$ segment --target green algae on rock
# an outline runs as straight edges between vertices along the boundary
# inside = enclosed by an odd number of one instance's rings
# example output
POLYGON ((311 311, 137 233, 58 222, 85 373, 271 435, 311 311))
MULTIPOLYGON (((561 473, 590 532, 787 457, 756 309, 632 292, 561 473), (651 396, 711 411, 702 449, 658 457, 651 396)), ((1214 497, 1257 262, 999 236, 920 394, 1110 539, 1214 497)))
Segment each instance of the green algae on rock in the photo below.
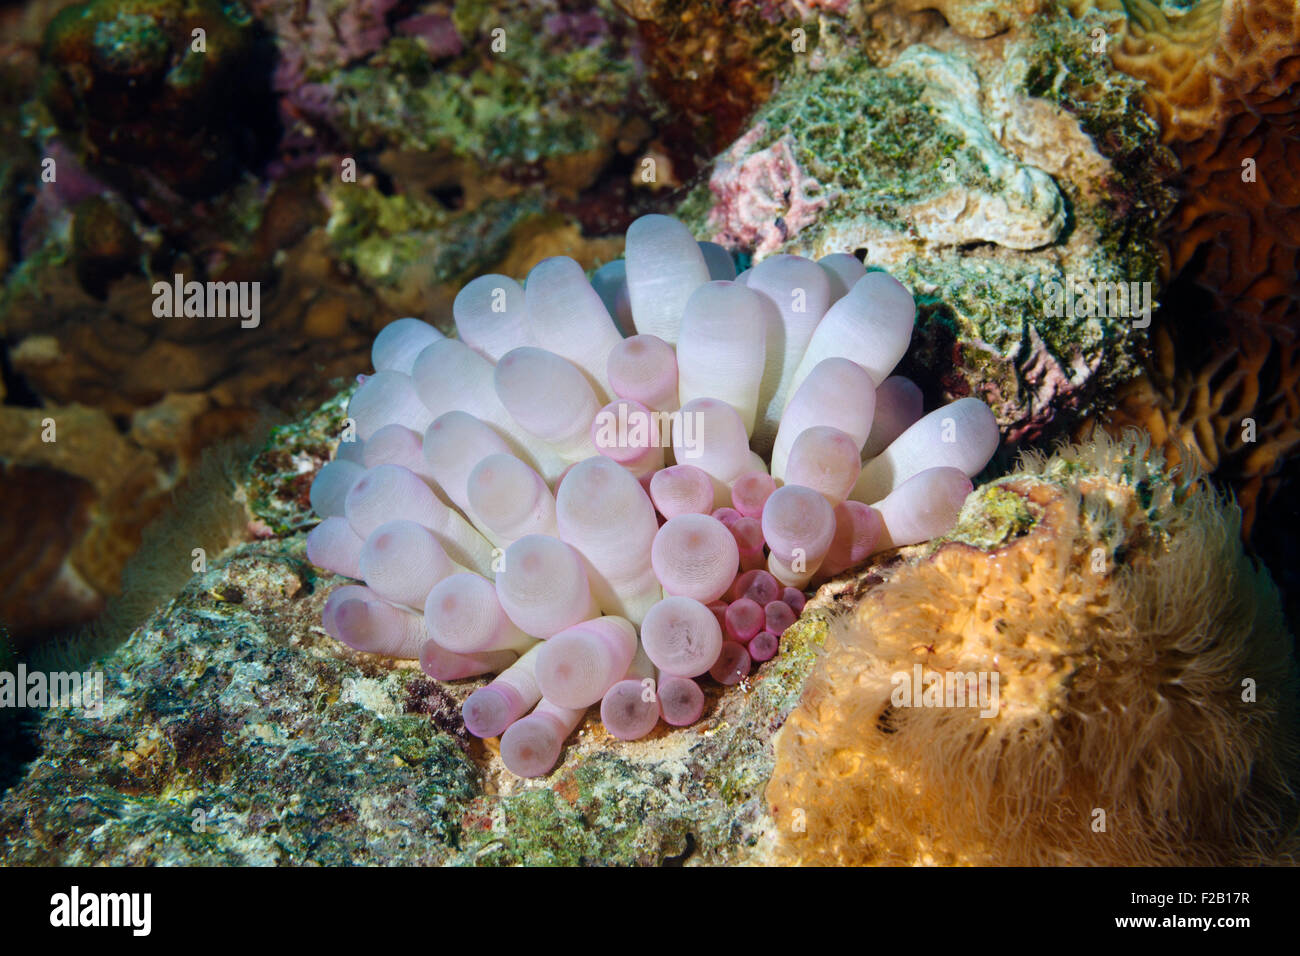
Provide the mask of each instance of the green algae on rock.
MULTIPOLYGON (((734 688, 709 687, 705 718, 691 729, 660 728, 640 742, 617 742, 591 714, 568 741, 561 763, 546 778, 525 781, 505 771, 491 741, 477 741, 463 727, 459 705, 483 680, 441 683, 406 664, 350 651, 323 633, 318 620, 328 592, 341 581, 310 566, 305 557, 303 477, 324 461, 341 425, 347 391, 298 423, 282 426, 247 467, 242 492, 257 519, 278 532, 214 556, 177 596, 95 666, 105 671, 105 713, 100 721, 52 710, 37 722, 40 752, 0 800, 0 855, 15 864, 467 865, 760 864, 782 859, 783 804, 772 811, 764 794, 775 768, 775 736, 801 701, 836 622, 903 569, 938 553, 934 543, 902 549, 824 587, 783 637, 781 654, 734 688)), ((949 540, 983 556, 1052 532, 1038 529, 1039 508, 1015 482, 1067 487, 1086 481, 1100 468, 1133 495, 1110 500, 1104 487, 1073 503, 1087 521, 1109 567, 1123 568, 1130 550, 1178 544, 1177 506, 1192 479, 1147 466, 1143 453, 1105 444, 1093 450, 1030 459, 1022 473, 994 481, 972 493, 949 540), (1142 535, 1115 534, 1117 508, 1142 535)), ((1239 548, 1229 527, 1222 540, 1239 548)))
POLYGON ((904 48, 864 51, 839 40, 801 61, 745 134, 715 165, 711 180, 689 194, 679 211, 693 227, 730 246, 814 256, 850 251, 899 278, 918 298, 918 327, 905 372, 946 397, 974 394, 990 403, 1010 441, 1060 433, 1109 400, 1111 392, 1138 372, 1148 313, 1158 290, 1160 254, 1155 231, 1171 200, 1162 179, 1170 167, 1152 120, 1135 108, 1139 86, 1092 51, 1091 25, 1062 15, 1038 17, 1010 33, 980 41, 934 25, 904 48), (1053 292, 1087 282, 1092 290, 1124 287, 1149 296, 1124 306, 1054 307, 1053 292), (793 185, 812 182, 818 187, 811 205, 793 185))
POLYGON ((411 194, 384 195, 380 190, 332 181, 323 187, 330 213, 326 229, 332 249, 339 261, 353 267, 361 279, 384 295, 432 283, 454 283, 484 264, 500 261, 507 255, 512 239, 523 224, 544 214, 543 199, 536 193, 524 192, 516 196, 488 199, 472 209, 449 212, 434 201, 411 194))
POLYGON ((311 512, 309 496, 311 482, 319 468, 332 457, 344 428, 348 401, 355 390, 353 386, 344 389, 301 420, 279 425, 272 429, 267 442, 246 468, 243 485, 248 508, 252 516, 274 534, 285 535, 314 526, 319 519, 311 512))
POLYGON ((1036 518, 1022 496, 1006 490, 993 483, 976 490, 968 500, 959 515, 956 527, 947 536, 932 545, 936 549, 949 541, 959 541, 989 551, 1027 533, 1034 525, 1036 518))
POLYGON ((620 16, 602 0, 584 22, 566 25, 551 22, 549 7, 527 4, 457 3, 452 16, 458 34, 467 40, 467 49, 450 69, 428 69, 412 72, 412 58, 403 54, 411 39, 396 36, 368 63, 348 66, 318 79, 335 88, 335 122, 362 148, 383 144, 410 149, 440 149, 491 166, 507 163, 535 163, 556 157, 607 149, 612 133, 644 91, 638 90, 626 40, 616 29, 620 16))
POLYGON ((493 753, 467 741, 458 706, 479 681, 444 686, 416 671, 348 652, 322 633, 317 623, 329 581, 312 575, 299 537, 238 548, 104 661, 107 698, 102 722, 52 711, 40 723, 42 755, 0 803, 0 847, 10 863, 77 864, 494 864, 661 863, 678 857, 697 862, 740 862, 756 851, 767 823, 760 797, 772 760, 767 738, 794 702, 809 658, 796 651, 764 666, 752 680, 721 695, 702 724, 622 746, 589 717, 550 780, 523 783, 506 773, 493 753))
POLYGON ((738 686, 709 689, 705 719, 689 729, 660 728, 642 741, 625 743, 608 736, 594 712, 583 722, 555 771, 542 781, 521 780, 505 770, 492 744, 470 738, 461 721, 460 704, 483 680, 443 684, 404 664, 351 651, 324 634, 318 621, 327 593, 341 580, 315 569, 305 560, 306 481, 326 456, 341 426, 346 392, 300 422, 279 427, 248 467, 242 493, 267 536, 212 557, 181 594, 160 609, 122 645, 94 665, 105 672, 105 707, 102 721, 51 710, 39 721, 40 756, 0 801, 0 855, 12 863, 79 864, 635 864, 753 862, 762 858, 770 824, 761 797, 772 764, 771 735, 795 705, 826 628, 815 601, 782 642, 782 653, 738 686))

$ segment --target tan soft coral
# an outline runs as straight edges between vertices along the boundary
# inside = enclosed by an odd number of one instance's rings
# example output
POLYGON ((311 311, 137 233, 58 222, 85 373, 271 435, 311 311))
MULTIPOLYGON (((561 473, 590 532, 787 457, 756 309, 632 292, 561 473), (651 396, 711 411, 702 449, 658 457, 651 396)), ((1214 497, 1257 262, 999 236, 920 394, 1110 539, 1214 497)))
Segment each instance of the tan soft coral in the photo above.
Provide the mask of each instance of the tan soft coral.
POLYGON ((1237 863, 1271 858, 1296 820, 1295 677, 1275 589, 1238 544, 1238 516, 1201 483, 1178 485, 1135 432, 1124 439, 1071 447, 1048 459, 1029 458, 1017 472, 972 494, 952 539, 867 572, 865 597, 831 626, 825 652, 777 742, 777 762, 767 795, 777 825, 779 854, 791 861, 820 864, 1120 864, 1237 863), (893 706, 896 677, 918 666, 929 672, 998 675, 997 715, 981 718, 979 708, 893 706), (1243 701, 1245 680, 1252 680, 1258 699, 1243 701))

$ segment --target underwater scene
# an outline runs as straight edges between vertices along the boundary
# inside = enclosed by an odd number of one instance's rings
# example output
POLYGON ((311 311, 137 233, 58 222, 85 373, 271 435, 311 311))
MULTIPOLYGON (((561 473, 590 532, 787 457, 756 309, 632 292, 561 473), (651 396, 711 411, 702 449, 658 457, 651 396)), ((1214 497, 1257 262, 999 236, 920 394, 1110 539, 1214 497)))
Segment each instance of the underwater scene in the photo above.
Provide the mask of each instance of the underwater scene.
MULTIPOLYGON (((1300 512, 1300 1, 1261 0, 4 0, 0 13, 0 863, 7 867, 1292 867, 1300 856, 1300 512)), ((63 874, 49 924, 93 928, 118 918, 63 874)), ((1245 900, 1196 900, 1195 917, 1249 919, 1245 900)))

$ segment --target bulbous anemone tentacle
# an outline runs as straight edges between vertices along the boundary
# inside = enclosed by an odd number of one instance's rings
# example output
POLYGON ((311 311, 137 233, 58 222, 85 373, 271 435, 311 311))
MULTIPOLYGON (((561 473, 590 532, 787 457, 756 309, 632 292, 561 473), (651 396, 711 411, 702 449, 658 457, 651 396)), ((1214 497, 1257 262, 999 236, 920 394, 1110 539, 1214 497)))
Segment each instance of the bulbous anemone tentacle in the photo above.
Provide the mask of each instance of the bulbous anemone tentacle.
POLYGON ((337 587, 327 602, 322 620, 328 634, 359 651, 415 660, 438 681, 497 675, 466 698, 462 713, 471 734, 496 737, 505 767, 522 776, 544 776, 560 758, 565 740, 595 703, 612 738, 641 739, 659 723, 687 727, 705 712, 704 680, 733 685, 780 652, 781 636, 803 609, 806 590, 881 551, 945 534, 998 441, 998 427, 986 405, 970 397, 924 415, 918 386, 891 372, 910 344, 916 304, 902 284, 844 254, 812 260, 775 254, 739 276, 726 249, 697 241, 675 219, 655 214, 629 227, 626 259, 607 263, 589 281, 571 258, 543 259, 525 279, 489 274, 467 284, 452 305, 458 340, 413 317, 397 320, 379 333, 371 353, 376 373, 365 378, 348 405, 354 436, 317 475, 310 502, 324 520, 308 537, 308 557, 320 567, 366 583, 337 587))

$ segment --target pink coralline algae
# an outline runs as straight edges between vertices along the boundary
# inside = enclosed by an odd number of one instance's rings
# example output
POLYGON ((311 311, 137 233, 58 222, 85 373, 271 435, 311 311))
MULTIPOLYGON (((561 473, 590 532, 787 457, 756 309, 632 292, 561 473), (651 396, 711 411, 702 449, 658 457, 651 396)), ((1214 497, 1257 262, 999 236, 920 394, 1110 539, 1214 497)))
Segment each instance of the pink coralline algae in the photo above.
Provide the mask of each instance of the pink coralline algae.
POLYGON ((380 49, 392 33, 386 18, 397 6, 400 0, 364 0, 358 3, 335 4, 324 0, 307 0, 303 2, 286 2, 282 0, 252 0, 251 6, 258 17, 272 29, 277 37, 281 57, 293 66, 312 71, 328 70, 358 61, 380 49))
MULTIPOLYGON (((401 0, 365 0, 355 3, 333 3, 328 0, 251 0, 252 10, 276 37, 278 59, 272 78, 272 86, 279 99, 280 118, 285 131, 280 150, 288 167, 312 163, 319 148, 315 138, 314 124, 328 122, 334 112, 335 87, 323 80, 331 71, 361 61, 380 50, 392 35, 389 19, 401 0)), ((423 37, 435 58, 460 52, 460 40, 448 17, 414 16, 396 26, 403 34, 423 37)))
POLYGON ((446 15, 436 14, 417 14, 399 22, 396 26, 396 31, 401 35, 421 38, 433 59, 438 59, 458 55, 464 48, 463 42, 450 17, 446 15))
POLYGON ((34 201, 23 218, 19 232, 19 245, 24 258, 33 255, 42 243, 47 232, 58 218, 82 200, 109 192, 108 186, 85 169, 72 151, 59 140, 51 140, 46 149, 48 156, 54 160, 59 174, 53 182, 41 182, 34 201))
MULTIPOLYGON (((1076 349, 1067 364, 1050 349, 1032 325, 1027 325, 1030 353, 1019 365, 1023 383, 1030 396, 1028 407, 1031 413, 1028 421, 1007 429, 1006 440, 1016 442, 1038 438, 1061 411, 1077 408, 1085 392, 1084 387, 1096 374, 1103 355, 1098 352, 1089 366, 1081 350, 1076 349)), ((1000 417, 1026 405, 1024 395, 1019 395, 1004 404, 991 388, 983 395, 1000 417)))
POLYGON ((777 23, 787 20, 811 20, 821 13, 843 18, 847 16, 853 5, 853 0, 737 0, 732 7, 738 12, 754 8, 768 23, 777 23))
POLYGON ((700 719, 706 705, 701 680, 736 685, 780 651, 781 636, 804 607, 804 591, 881 551, 946 534, 998 442, 998 427, 986 404, 967 397, 924 415, 917 386, 891 373, 908 348, 915 320, 915 300, 898 281, 842 253, 815 260, 775 254, 741 275, 720 245, 699 242, 675 219, 651 214, 628 227, 626 259, 604 265, 590 281, 576 261, 559 256, 538 262, 522 284, 504 275, 482 276, 465 285, 453 303, 456 339, 415 318, 403 318, 382 329, 371 350, 375 373, 362 379, 348 406, 348 432, 310 487, 311 504, 323 520, 308 536, 307 557, 316 565, 357 581, 333 589, 322 612, 325 631, 352 649, 413 661, 437 681, 497 675, 467 698, 462 711, 469 732, 499 740, 505 768, 524 777, 545 775, 559 761, 564 741, 595 704, 610 735, 625 741, 700 719))
POLYGON ((546 15, 543 20, 543 29, 549 37, 569 37, 580 46, 588 46, 598 42, 610 34, 609 22, 597 13, 591 12, 574 13, 570 12, 554 12, 546 15))
POLYGON ((767 148, 752 150, 767 132, 765 124, 760 123, 741 137, 719 157, 708 186, 717 199, 709 214, 708 227, 714 230, 713 241, 728 247, 752 248, 758 258, 772 253, 793 236, 816 221, 820 212, 836 197, 818 181, 803 171, 794 157, 790 136, 783 136, 767 148))

